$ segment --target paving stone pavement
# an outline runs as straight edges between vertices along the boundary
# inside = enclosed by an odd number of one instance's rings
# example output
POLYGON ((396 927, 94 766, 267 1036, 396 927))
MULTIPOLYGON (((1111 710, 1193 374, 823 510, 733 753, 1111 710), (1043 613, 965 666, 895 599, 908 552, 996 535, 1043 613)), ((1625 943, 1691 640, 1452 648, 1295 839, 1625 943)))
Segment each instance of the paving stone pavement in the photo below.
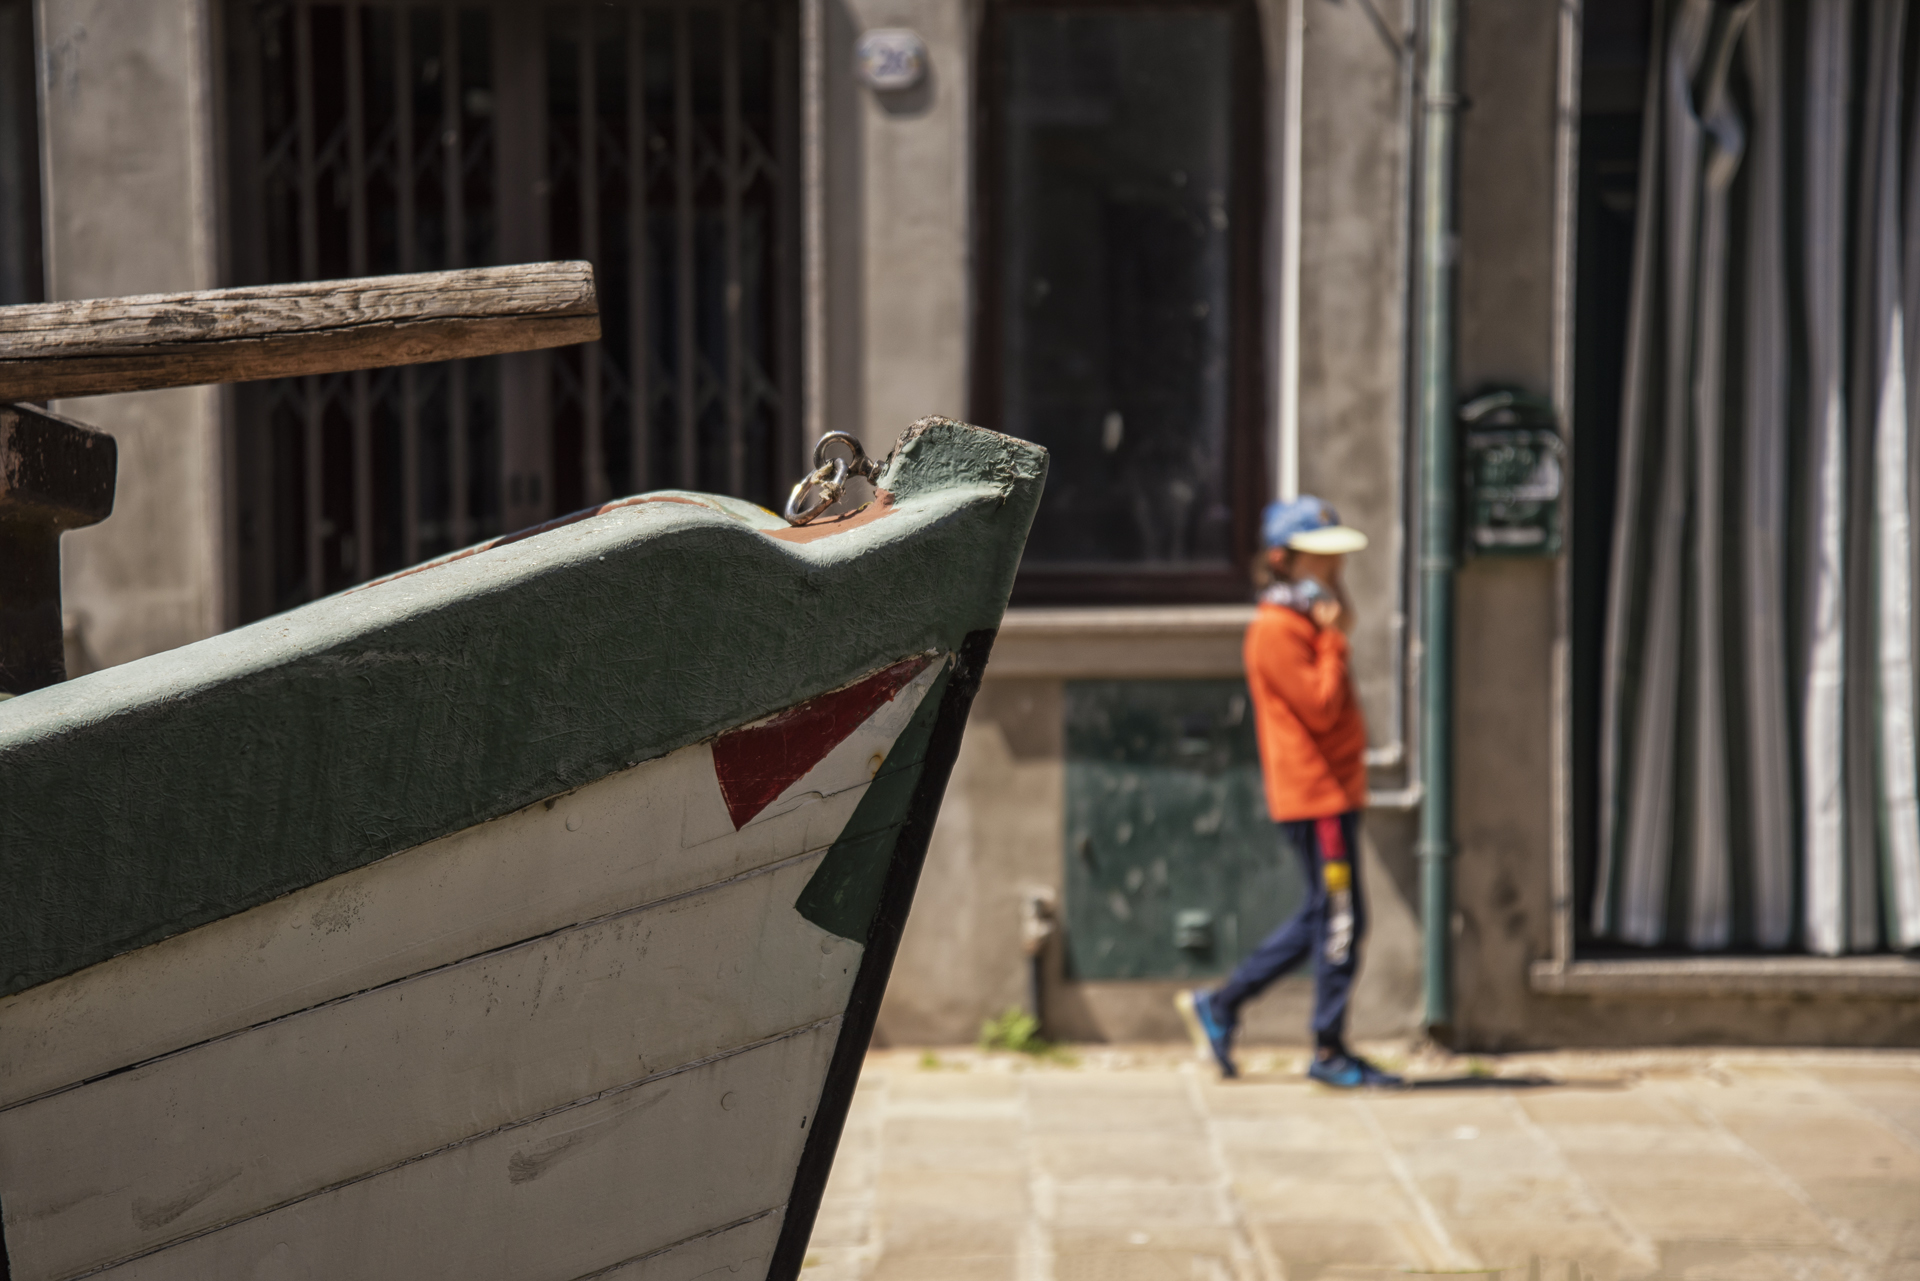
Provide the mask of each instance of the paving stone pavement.
MULTIPOLYGON (((1080 1048, 1069 1063, 971 1051, 879 1051, 868 1058, 801 1276, 809 1281, 1352 1281, 1435 1273, 1534 1281, 1686 1278, 1690 1281, 1920 1281, 1920 1052, 1662 1051, 1457 1058, 1430 1054, 1403 1063, 1417 1088, 1395 1093, 1342 1093, 1305 1082, 1299 1054, 1254 1052, 1243 1080, 1223 1084, 1180 1048, 1080 1048)), ((1390 1047, 1368 1047, 1391 1065, 1390 1047)))

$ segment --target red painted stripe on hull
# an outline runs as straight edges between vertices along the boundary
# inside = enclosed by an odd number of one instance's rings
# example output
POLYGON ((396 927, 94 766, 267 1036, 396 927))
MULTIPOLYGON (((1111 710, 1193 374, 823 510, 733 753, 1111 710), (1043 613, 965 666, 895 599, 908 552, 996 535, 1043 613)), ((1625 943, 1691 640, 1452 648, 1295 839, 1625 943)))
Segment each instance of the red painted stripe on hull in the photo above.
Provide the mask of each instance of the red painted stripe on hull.
POLYGON ((852 685, 791 707, 768 721, 724 733, 713 742, 713 756, 719 787, 737 831, 808 771, 933 661, 925 655, 898 662, 852 685))

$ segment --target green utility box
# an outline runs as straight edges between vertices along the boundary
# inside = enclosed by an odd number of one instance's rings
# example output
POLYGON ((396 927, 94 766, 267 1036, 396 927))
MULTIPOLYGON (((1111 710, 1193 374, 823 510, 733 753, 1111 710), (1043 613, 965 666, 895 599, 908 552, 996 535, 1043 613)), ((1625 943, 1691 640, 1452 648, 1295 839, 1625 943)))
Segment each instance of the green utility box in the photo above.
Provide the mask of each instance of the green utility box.
POLYGON ((1561 504, 1563 451, 1551 405, 1545 399, 1512 389, 1500 389, 1473 398, 1460 411, 1467 504, 1464 524, 1467 555, 1553 557, 1561 550, 1561 504))
POLYGON ((1065 944, 1068 976, 1075 979, 1184 979, 1223 974, 1296 908, 1304 895, 1300 874, 1267 814, 1260 775, 1253 714, 1245 683, 1239 680, 1069 681, 1065 688, 1065 944))

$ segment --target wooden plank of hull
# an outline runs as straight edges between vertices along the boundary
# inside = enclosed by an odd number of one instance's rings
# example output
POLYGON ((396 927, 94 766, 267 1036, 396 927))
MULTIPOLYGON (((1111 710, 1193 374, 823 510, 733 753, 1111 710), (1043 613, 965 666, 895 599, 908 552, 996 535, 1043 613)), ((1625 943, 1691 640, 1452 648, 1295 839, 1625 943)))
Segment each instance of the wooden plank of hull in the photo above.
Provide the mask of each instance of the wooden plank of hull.
POLYGON ((888 771, 913 765, 887 755, 940 671, 935 662, 737 832, 715 780, 711 745, 699 743, 554 798, 0 1001, 0 1108, 353 993, 586 920, 679 894, 833 843, 874 777, 876 755, 888 771))
POLYGON ((823 857, 815 853, 724 886, 534 940, 260 1026, 0 1114, 0 1170, 16 1277, 65 1277, 217 1226, 598 1094, 835 1018, 845 1006, 863 948, 805 921, 791 906, 823 857))
MULTIPOLYGON (((481 1138, 93 1274, 112 1281, 191 1281, 232 1277, 399 1279, 458 1277, 465 1281, 571 1281, 629 1262, 634 1277, 650 1277, 649 1264, 670 1267, 668 1247, 727 1225, 776 1217, 786 1198, 838 1028, 838 1021, 481 1138)), ((762 1233, 742 1233, 710 1247, 730 1272, 764 1249, 762 1233)))
POLYGON ((765 1276, 784 1221, 784 1210, 756 1216, 748 1221, 655 1251, 591 1276, 590 1281, 714 1281, 718 1277, 759 1278, 765 1276))

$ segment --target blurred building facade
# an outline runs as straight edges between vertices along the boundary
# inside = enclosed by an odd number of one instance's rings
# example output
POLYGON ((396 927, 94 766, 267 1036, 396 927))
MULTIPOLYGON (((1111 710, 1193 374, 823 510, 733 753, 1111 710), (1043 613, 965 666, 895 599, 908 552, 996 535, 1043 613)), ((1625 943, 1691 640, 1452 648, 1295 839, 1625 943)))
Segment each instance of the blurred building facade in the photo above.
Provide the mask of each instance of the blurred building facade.
MULTIPOLYGON (((617 4, 316 2, 285 0, 0 0, 7 85, 37 84, 0 102, 0 286, 17 302, 574 257, 596 263, 607 332, 595 347, 417 369, 66 402, 61 410, 115 432, 123 461, 115 516, 63 543, 71 666, 92 670, 186 643, 451 548, 619 494, 664 486, 724 490, 776 506, 822 430, 852 430, 877 454, 914 418, 941 412, 1040 441, 1054 451, 1048 496, 957 767, 879 1030, 892 1043, 971 1041, 985 1017, 1032 999, 1032 940, 1046 1032, 1069 1040, 1177 1037, 1169 996, 1231 961, 1298 898, 1259 810, 1240 661, 1258 506, 1276 494, 1317 493, 1374 540, 1353 562, 1356 683, 1369 720, 1374 793, 1362 852, 1375 910, 1353 1030, 1364 1038, 1420 1032, 1423 939, 1417 860, 1418 504, 1413 342, 1417 136, 1425 110, 1458 108, 1455 384, 1461 396, 1505 387, 1542 406, 1568 457, 1555 555, 1472 555, 1457 573, 1450 1039, 1468 1048, 1693 1042, 1911 1044, 1920 1038, 1920 971, 1892 928, 1847 956, 1813 956, 1798 933, 1783 946, 1626 945, 1595 932, 1603 646, 1647 84, 1668 9, 1474 0, 1460 3, 1459 102, 1431 103, 1419 86, 1423 7, 1411 0, 624 0, 617 4)), ((1309 991, 1284 983, 1252 1016, 1251 1038, 1299 1040, 1309 991)))

